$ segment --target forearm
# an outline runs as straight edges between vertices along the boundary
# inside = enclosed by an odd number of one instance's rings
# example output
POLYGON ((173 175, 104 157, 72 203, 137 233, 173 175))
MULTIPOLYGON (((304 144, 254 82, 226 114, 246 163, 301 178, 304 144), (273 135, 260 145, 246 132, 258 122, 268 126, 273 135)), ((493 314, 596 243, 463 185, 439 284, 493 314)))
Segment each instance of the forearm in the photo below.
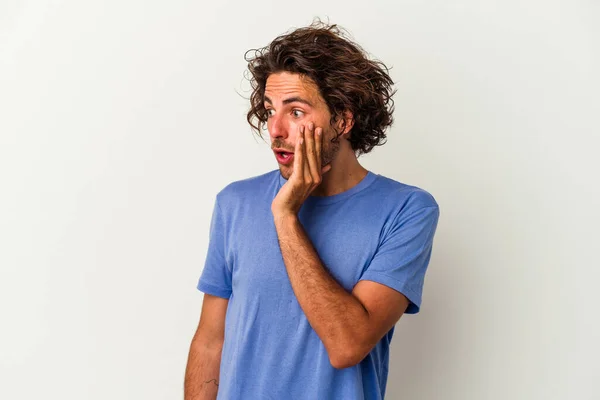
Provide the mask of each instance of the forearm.
POLYGON ((275 216, 275 222, 281 250, 291 284, 298 301, 312 327, 325 345, 332 363, 344 364, 348 356, 361 346, 362 335, 368 323, 369 314, 360 301, 340 285, 331 275, 324 266, 300 222, 296 216, 275 216))
POLYGON ((189 352, 187 365, 185 373, 184 392, 184 400, 216 400, 219 381, 219 373, 221 358, 221 352, 222 346, 209 346, 193 339, 189 352))

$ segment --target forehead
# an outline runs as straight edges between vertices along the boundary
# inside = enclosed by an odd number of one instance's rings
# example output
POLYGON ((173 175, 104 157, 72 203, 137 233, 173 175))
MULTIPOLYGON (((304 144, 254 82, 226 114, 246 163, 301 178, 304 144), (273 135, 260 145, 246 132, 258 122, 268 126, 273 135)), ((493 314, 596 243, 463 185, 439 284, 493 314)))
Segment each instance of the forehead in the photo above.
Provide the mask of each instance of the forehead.
POLYGON ((265 92, 265 96, 269 97, 272 101, 281 101, 293 96, 298 96, 306 99, 310 101, 314 104, 323 104, 324 101, 320 95, 317 85, 310 79, 299 74, 286 72, 270 74, 266 81, 265 92))

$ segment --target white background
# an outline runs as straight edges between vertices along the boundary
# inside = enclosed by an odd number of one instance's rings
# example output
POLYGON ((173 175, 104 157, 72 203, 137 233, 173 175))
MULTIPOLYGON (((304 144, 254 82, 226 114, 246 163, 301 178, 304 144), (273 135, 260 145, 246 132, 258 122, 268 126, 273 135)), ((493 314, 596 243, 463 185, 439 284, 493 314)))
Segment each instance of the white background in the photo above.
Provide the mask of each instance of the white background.
POLYGON ((600 34, 598 1, 304 1, 300 2, 100 1, 0 1, 0 399, 181 399, 188 346, 198 321, 202 295, 195 287, 204 263, 210 217, 215 194, 229 182, 263 173, 278 167, 267 144, 253 136, 245 119, 249 86, 244 79, 244 51, 265 45, 281 32, 310 23, 316 15, 347 28, 358 43, 389 66, 397 87, 395 122, 387 144, 360 159, 367 169, 428 190, 440 204, 441 214, 420 315, 402 317, 393 340, 387 399, 421 400, 510 400, 600 399, 600 264, 598 255, 600 190, 598 184, 600 34))

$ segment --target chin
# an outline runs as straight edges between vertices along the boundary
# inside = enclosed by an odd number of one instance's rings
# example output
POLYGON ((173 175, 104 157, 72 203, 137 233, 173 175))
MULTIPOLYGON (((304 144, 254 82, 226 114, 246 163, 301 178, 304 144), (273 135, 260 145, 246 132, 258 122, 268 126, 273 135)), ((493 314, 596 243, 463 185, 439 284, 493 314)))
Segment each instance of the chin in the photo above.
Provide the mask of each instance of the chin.
POLYGON ((290 168, 280 166, 280 173, 284 179, 289 180, 293 172, 294 171, 290 168))

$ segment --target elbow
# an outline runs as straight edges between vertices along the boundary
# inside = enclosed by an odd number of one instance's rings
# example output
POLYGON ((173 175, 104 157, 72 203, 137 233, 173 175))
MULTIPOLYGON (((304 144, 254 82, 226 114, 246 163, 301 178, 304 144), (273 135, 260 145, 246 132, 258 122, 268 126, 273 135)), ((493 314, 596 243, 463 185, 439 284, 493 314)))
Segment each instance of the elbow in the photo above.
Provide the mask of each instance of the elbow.
POLYGON ((330 363, 334 369, 343 369, 352 367, 358 364, 365 358, 368 353, 356 348, 348 347, 345 349, 339 349, 336 351, 330 351, 328 352, 330 363))
POLYGON ((220 339, 216 339, 208 340, 204 338, 195 336, 191 342, 190 348, 192 351, 213 353, 217 354, 221 354, 224 342, 224 340, 220 339))
POLYGON ((330 362, 333 368, 340 370, 342 369, 349 368, 357 364, 357 363, 352 361, 351 359, 343 358, 334 358, 330 357, 330 362))
POLYGON ((372 339, 367 330, 348 330, 342 334, 328 337, 326 341, 323 341, 329 357, 330 364, 336 369, 343 369, 352 367, 363 361, 376 344, 372 339))

